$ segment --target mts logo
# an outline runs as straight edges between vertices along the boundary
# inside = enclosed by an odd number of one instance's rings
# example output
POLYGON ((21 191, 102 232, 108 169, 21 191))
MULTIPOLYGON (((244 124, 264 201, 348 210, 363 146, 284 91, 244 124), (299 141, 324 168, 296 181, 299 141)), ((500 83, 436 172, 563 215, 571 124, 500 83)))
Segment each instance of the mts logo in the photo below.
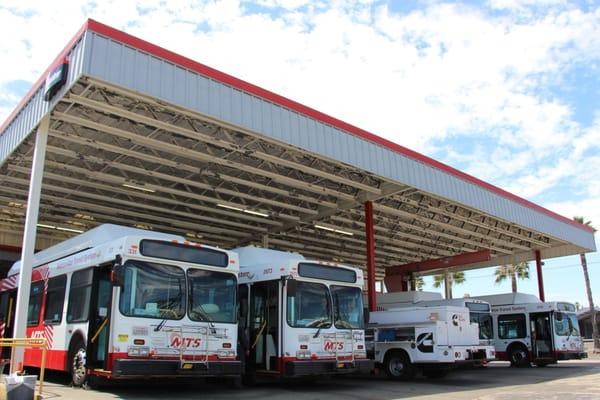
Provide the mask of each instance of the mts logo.
POLYGON ((324 351, 332 352, 335 351, 340 351, 344 349, 344 344, 343 342, 333 341, 325 341, 324 346, 324 351))
POLYGON ((200 347, 201 342, 201 338, 186 337, 182 337, 176 334, 171 336, 170 346, 179 348, 181 347, 192 348, 196 348, 200 347))

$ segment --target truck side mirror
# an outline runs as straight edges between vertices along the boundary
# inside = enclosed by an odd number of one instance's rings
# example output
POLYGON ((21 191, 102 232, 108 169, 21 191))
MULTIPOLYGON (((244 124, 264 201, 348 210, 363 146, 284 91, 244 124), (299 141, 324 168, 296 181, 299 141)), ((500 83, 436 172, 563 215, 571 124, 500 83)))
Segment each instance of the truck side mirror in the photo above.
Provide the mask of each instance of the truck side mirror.
POLYGON ((121 257, 117 256, 111 272, 111 283, 116 287, 123 287, 125 278, 125 269, 121 262, 121 257))
POLYGON ((297 289, 297 281, 293 278, 291 278, 286 281, 287 289, 287 295, 290 297, 295 297, 297 289))
POLYGON ((363 313, 364 323, 366 327, 369 323, 370 321, 370 311, 368 307, 365 307, 363 313))

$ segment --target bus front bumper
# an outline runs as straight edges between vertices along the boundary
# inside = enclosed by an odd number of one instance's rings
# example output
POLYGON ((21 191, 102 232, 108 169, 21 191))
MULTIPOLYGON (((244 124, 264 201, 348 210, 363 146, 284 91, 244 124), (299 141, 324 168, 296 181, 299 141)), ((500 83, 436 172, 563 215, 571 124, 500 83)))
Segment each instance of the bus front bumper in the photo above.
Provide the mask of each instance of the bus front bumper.
POLYGON ((286 377, 294 377, 325 374, 329 375, 359 373, 370 373, 374 367, 374 361, 367 359, 359 359, 361 360, 347 361, 323 360, 287 361, 285 364, 284 372, 286 377))
POLYGON ((147 360, 125 359, 114 360, 112 377, 117 378, 159 377, 195 377, 240 376, 242 372, 242 366, 241 362, 236 360, 228 361, 210 361, 207 363, 184 363, 183 367, 178 360, 147 360))

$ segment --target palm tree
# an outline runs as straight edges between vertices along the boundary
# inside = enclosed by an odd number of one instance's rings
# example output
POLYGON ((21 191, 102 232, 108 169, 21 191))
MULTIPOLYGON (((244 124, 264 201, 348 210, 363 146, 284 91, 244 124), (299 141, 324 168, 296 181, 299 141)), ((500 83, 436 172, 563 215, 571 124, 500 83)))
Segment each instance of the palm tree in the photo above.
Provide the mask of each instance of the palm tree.
POLYGON ((452 299, 452 286, 464 283, 466 280, 465 274, 463 271, 451 272, 447 271, 446 270, 446 274, 445 274, 434 275, 434 280, 433 285, 435 288, 439 288, 446 283, 446 275, 448 273, 448 282, 449 284, 447 288, 447 292, 448 298, 452 299))
POLYGON ((413 290, 417 291, 422 291, 425 285, 424 278, 421 276, 416 276, 413 281, 415 287, 411 288, 413 290))
MULTIPOLYGON (((584 277, 590 309, 591 314, 592 330, 592 336, 594 344, 593 351, 595 353, 600 353, 600 340, 597 323, 595 306, 594 306, 591 288, 587 266, 587 260, 585 254, 581 252, 580 259, 583 271, 584 277)), ((584 222, 584 216, 575 216, 573 220, 584 225, 590 226, 596 233, 596 229, 591 226, 591 221, 584 222)))
POLYGON ((517 278, 522 280, 530 278, 529 273, 529 266, 527 262, 521 262, 514 264, 510 264, 498 266, 495 271, 495 283, 499 284, 505 280, 510 278, 512 285, 512 292, 515 293, 517 292, 517 278))

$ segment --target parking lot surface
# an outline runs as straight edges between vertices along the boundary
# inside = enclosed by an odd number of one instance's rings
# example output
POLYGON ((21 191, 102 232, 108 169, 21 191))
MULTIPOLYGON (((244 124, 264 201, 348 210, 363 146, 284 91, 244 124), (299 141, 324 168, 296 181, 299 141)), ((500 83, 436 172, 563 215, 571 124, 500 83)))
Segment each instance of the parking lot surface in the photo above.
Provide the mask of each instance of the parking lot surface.
POLYGON ((484 368, 454 371, 441 380, 418 379, 406 382, 395 382, 375 377, 346 377, 309 382, 293 382, 260 384, 250 388, 234 389, 226 382, 200 383, 165 382, 156 380, 128 382, 98 390, 87 390, 71 388, 65 384, 66 377, 51 373, 44 394, 44 399, 76 399, 80 400, 121 399, 141 400, 152 399, 168 400, 173 399, 283 399, 287 400, 296 399, 350 399, 354 400, 381 399, 387 400, 400 399, 438 399, 442 397, 446 400, 471 399, 489 400, 578 399, 587 400, 600 399, 600 359, 562 362, 558 365, 541 368, 511 368, 505 363, 495 362, 484 368))

